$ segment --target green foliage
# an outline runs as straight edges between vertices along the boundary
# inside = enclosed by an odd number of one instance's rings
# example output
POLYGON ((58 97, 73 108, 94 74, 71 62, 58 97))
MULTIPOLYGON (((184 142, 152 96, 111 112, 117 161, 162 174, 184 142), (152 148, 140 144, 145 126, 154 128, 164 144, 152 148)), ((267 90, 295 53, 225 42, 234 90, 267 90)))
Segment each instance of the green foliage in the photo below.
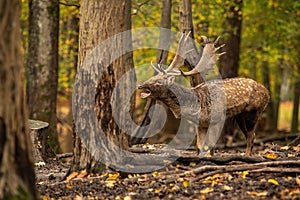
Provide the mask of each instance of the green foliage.
POLYGON ((296 21, 300 14, 297 2, 278 0, 267 0, 257 1, 245 0, 244 3, 243 15, 242 48, 240 59, 241 57, 240 68, 240 73, 246 76, 257 77, 261 82, 261 65, 263 61, 267 61, 270 67, 271 87, 272 89, 274 87, 275 83, 278 79, 276 71, 279 68, 283 68, 284 71, 288 71, 290 77, 293 73, 293 66, 297 64, 297 38, 299 26, 299 22, 296 21), (257 69, 255 75, 250 73, 255 67, 257 69))
MULTIPOLYGON (((72 92, 72 88, 76 72, 77 64, 78 49, 79 19, 79 8, 74 6, 70 6, 60 5, 60 22, 59 45, 59 64, 58 91, 60 95, 59 98, 68 98, 72 92)), ((79 0, 73 1, 71 2, 74 3, 79 4, 79 0)))
MULTIPOLYGON (((200 43, 200 35, 205 35, 214 39, 219 35, 225 38, 229 28, 225 19, 237 13, 238 18, 242 20, 242 26, 240 62, 239 72, 240 76, 250 77, 262 82, 262 63, 266 61, 269 64, 270 70, 271 89, 273 93, 277 81, 281 78, 286 88, 297 80, 300 76, 296 69, 300 62, 298 46, 300 38, 300 1, 272 0, 262 0, 258 1, 248 0, 243 0, 242 11, 234 4, 240 0, 192 0, 192 6, 194 29, 196 42, 200 43), (282 70, 281 74, 278 73, 282 70)), ((60 5, 60 24, 59 47, 59 95, 65 97, 70 96, 77 66, 78 32, 79 8, 75 6, 70 6, 60 5)), ((162 5, 162 1, 136 0, 132 0, 132 29, 147 27, 159 27, 161 14, 162 5)), ((150 65, 151 61, 155 62, 156 58, 156 49, 148 49, 134 50, 134 63, 136 67, 137 77, 138 82, 147 79, 154 73, 150 65)), ((22 13, 21 17, 22 37, 22 52, 26 55, 27 50, 28 22, 27 22, 29 14, 28 7, 28 0, 22 0, 22 13)), ((179 0, 172 0, 172 20, 171 29, 175 31, 179 31, 179 0)), ((154 32, 141 35, 134 42, 142 42, 149 45, 158 44, 159 33, 154 32)), ((287 90, 283 97, 287 100, 292 96, 290 90, 287 90)), ((174 42, 171 46, 172 51, 175 51, 177 44, 174 42)), ((167 63, 170 63, 174 55, 170 53, 167 63)), ((80 4, 79 0, 72 0, 72 3, 80 4)))

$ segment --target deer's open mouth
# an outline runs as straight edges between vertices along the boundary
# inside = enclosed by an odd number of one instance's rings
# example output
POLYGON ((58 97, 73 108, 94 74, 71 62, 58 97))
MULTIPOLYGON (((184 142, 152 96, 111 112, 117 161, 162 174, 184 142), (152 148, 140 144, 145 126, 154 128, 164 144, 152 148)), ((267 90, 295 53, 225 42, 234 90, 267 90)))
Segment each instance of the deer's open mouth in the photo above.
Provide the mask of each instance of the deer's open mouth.
POLYGON ((151 94, 150 90, 146 89, 143 89, 140 94, 141 94, 141 98, 146 98, 150 96, 151 94))
POLYGON ((142 85, 140 85, 139 84, 138 89, 142 91, 140 92, 141 98, 146 98, 150 96, 151 95, 151 91, 147 89, 142 85))

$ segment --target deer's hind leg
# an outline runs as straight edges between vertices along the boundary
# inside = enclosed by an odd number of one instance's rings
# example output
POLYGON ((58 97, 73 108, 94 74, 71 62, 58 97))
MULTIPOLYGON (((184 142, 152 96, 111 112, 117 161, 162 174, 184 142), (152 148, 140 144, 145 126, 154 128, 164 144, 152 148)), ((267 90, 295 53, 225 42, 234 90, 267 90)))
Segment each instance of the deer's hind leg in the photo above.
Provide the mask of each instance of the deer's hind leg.
POLYGON ((253 111, 241 113, 241 114, 235 117, 236 120, 241 130, 245 136, 246 137, 247 145, 245 153, 245 155, 250 156, 252 150, 255 137, 255 129, 257 125, 261 112, 256 110, 253 110, 253 111))

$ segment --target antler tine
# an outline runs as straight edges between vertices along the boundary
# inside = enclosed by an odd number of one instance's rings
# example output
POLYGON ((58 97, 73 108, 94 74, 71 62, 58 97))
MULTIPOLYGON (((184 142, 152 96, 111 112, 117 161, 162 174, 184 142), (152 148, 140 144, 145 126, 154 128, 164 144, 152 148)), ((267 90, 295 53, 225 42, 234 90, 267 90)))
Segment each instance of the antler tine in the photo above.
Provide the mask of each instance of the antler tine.
POLYGON ((163 74, 167 73, 162 69, 160 65, 158 63, 158 66, 157 66, 154 64, 153 63, 151 60, 151 65, 156 72, 159 73, 165 73, 163 74))
POLYGON ((169 67, 165 70, 168 74, 175 75, 181 75, 179 68, 184 65, 185 56, 186 52, 186 42, 188 39, 191 32, 190 30, 186 36, 182 33, 180 38, 178 46, 175 57, 174 58, 169 67))
POLYGON ((220 37, 219 35, 215 41, 214 42, 215 47, 216 46, 220 38, 220 37))
POLYGON ((216 42, 211 42, 208 37, 202 36, 201 37, 203 38, 204 44, 205 45, 203 51, 201 59, 195 67, 195 68, 188 72, 180 72, 185 76, 187 76, 201 73, 202 74, 207 74, 208 70, 212 69, 215 64, 220 57, 222 55, 226 53, 227 52, 223 52, 218 54, 215 52, 226 45, 224 44, 220 45, 222 46, 217 47, 215 46, 218 41, 220 37, 220 36, 214 41, 216 42))

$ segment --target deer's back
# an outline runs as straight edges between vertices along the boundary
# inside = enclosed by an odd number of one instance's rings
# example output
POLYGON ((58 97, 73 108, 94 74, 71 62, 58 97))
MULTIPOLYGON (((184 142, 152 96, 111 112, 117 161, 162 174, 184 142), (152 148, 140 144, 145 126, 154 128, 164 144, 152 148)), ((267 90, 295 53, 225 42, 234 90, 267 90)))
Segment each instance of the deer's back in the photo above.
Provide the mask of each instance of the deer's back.
POLYGON ((251 79, 245 78, 230 78, 228 79, 220 80, 203 83, 198 86, 194 88, 201 97, 205 99, 202 103, 202 110, 210 109, 208 111, 210 114, 211 105, 212 103, 226 106, 226 117, 231 117, 239 114, 243 112, 249 112, 255 110, 263 111, 265 108, 269 100, 269 94, 267 89, 262 85, 251 79), (219 98, 215 98, 218 94, 219 98), (220 99, 216 101, 215 99, 220 99))

